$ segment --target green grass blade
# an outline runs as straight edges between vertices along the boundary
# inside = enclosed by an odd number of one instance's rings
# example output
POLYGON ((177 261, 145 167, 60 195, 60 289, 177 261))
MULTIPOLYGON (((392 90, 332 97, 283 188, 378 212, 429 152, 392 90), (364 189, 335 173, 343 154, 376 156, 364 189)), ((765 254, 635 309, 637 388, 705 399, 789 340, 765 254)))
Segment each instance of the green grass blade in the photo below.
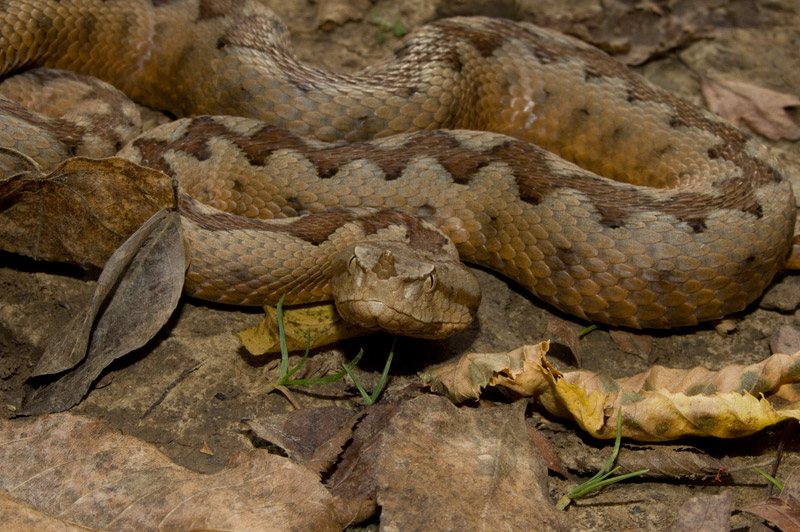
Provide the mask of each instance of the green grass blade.
POLYGON ((382 373, 376 387, 371 396, 371 404, 377 401, 380 394, 383 390, 387 382, 389 370, 393 359, 393 355, 396 343, 397 337, 394 337, 393 342, 382 373))
POLYGON ((285 294, 281 296, 277 305, 277 317, 279 332, 279 343, 281 354, 281 359, 279 372, 282 381, 287 374, 288 368, 288 349, 286 341, 283 319, 282 307, 285 296, 285 294))
MULTIPOLYGON (((305 352, 303 356, 296 366, 285 375, 281 380, 282 381, 290 379, 304 364, 308 358, 310 352, 311 338, 311 330, 309 327, 307 330, 307 343, 305 352)), ((283 381, 280 384, 286 385, 283 381)))
POLYGON ((771 475, 767 473, 760 468, 759 467, 755 467, 756 470, 770 482, 780 491, 782 492, 784 488, 783 484, 771 475))

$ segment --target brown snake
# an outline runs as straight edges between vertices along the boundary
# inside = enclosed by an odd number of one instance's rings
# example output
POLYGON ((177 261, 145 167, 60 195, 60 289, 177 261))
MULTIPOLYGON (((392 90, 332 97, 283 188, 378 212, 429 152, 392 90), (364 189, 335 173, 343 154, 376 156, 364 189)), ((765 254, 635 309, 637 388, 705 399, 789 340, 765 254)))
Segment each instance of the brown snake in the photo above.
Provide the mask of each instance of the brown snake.
MULTIPOLYGON (((330 274, 361 262, 371 276, 385 280, 402 270, 421 281, 421 288, 390 287, 417 312, 428 293, 462 318, 447 318, 432 326, 420 325, 418 336, 436 336, 465 326, 476 308, 474 279, 450 285, 437 277, 457 265, 424 267, 393 262, 399 248, 388 254, 354 250, 353 239, 398 240, 426 253, 451 245, 411 212, 444 231, 463 260, 488 267, 516 281, 543 300, 580 318, 639 329, 690 325, 741 310, 760 295, 783 265, 790 250, 796 213, 789 179, 765 148, 723 121, 653 86, 597 50, 574 39, 527 24, 479 17, 439 20, 411 35, 391 58, 356 75, 331 74, 295 61, 283 26, 268 10, 249 0, 62 0, 5 0, 0 18, 1 75, 37 65, 73 70, 107 80, 140 103, 180 115, 235 115, 252 118, 201 117, 175 122, 131 143, 122 154, 164 172, 197 175, 211 168, 229 171, 218 183, 201 178, 184 182, 183 222, 190 251, 186 291, 199 297, 241 304, 273 302, 285 291, 293 303, 331 298, 330 274), (353 260, 331 267, 333 242, 353 260), (237 215, 284 219, 249 221, 237 215), (199 202, 235 213, 226 215, 199 202)), ((17 125, 0 132, 14 142, 17 125)), ((393 318, 372 323, 396 329, 393 318)))

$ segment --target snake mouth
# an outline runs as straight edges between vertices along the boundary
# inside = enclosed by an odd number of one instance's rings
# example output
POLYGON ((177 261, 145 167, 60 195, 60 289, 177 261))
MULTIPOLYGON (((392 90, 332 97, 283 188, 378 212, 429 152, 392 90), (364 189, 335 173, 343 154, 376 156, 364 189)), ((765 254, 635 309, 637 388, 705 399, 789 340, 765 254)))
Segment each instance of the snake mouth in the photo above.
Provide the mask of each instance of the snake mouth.
POLYGON ((385 301, 377 299, 359 300, 347 299, 336 301, 336 307, 343 319, 349 322, 371 330, 382 331, 397 335, 428 339, 441 339, 461 331, 471 323, 472 319, 458 321, 441 319, 427 320, 420 319, 412 314, 388 305, 385 301))

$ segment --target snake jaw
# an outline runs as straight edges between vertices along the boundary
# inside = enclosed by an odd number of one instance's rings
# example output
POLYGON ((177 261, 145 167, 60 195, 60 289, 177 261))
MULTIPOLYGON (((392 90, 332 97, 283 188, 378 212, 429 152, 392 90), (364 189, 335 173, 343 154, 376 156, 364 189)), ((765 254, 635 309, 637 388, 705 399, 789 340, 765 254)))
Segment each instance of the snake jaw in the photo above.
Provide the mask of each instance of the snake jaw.
POLYGON ((467 267, 446 253, 438 257, 431 257, 431 254, 409 249, 403 242, 364 242, 349 246, 337 256, 331 281, 331 290, 339 313, 345 320, 369 329, 422 338, 443 338, 462 330, 472 322, 480 301, 480 288, 476 278, 467 267))

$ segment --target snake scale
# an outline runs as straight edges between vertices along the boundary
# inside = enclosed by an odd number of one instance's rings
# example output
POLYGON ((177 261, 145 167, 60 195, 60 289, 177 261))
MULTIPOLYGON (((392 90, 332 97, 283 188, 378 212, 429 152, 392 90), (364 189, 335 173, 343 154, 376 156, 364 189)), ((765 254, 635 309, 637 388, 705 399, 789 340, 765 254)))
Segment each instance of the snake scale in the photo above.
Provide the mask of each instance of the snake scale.
MULTIPOLYGON (((448 281, 450 273, 462 274, 455 257, 493 269, 524 286, 543 301, 580 318, 631 328, 662 328, 691 325, 739 311, 762 294, 789 255, 796 214, 790 180, 766 148, 723 121, 655 87, 599 51, 575 39, 525 23, 479 17, 438 20, 414 32, 385 61, 353 75, 330 73, 296 61, 285 28, 271 12, 252 0, 1 0, 0 37, 4 75, 33 67, 67 69, 106 80, 143 105, 185 117, 135 140, 119 154, 173 175, 181 174, 183 226, 190 251, 185 291, 207 299, 240 304, 273 303, 282 292, 293 302, 329 299, 338 282, 330 277, 360 268, 378 282, 403 274, 418 281, 416 289, 402 283, 378 288, 401 300, 392 318, 376 318, 370 325, 427 337, 451 333, 470 322, 480 296, 474 279, 448 281), (387 243, 383 250, 360 246, 358 238, 387 243), (406 247, 422 252, 424 258, 403 262, 406 247), (426 260, 445 249, 445 262, 431 267, 426 260), (433 318, 427 304, 443 306, 446 318, 433 318), (396 315, 406 315, 416 322, 407 332, 396 315), (346 249, 344 263, 332 263, 339 250, 346 249)), ((21 146, 15 126, 0 132, 15 150, 21 146)))

